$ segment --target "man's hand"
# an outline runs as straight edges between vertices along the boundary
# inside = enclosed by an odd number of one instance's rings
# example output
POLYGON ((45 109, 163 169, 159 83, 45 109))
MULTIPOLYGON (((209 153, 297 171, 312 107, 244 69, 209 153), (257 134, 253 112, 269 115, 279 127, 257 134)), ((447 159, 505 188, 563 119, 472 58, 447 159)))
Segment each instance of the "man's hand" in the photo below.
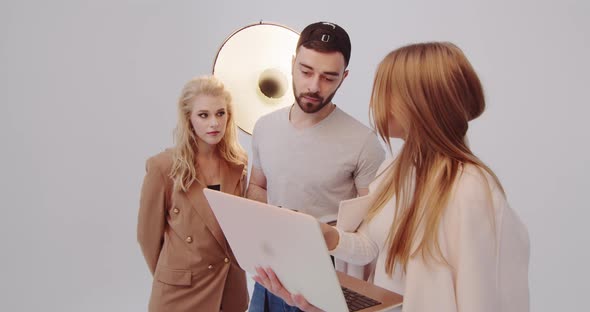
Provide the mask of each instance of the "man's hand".
POLYGON ((288 305, 297 307, 301 310, 307 312, 322 312, 324 311, 312 305, 300 294, 292 294, 284 288, 282 284, 278 279, 274 272, 271 268, 264 268, 256 267, 257 275, 253 276, 253 279, 264 287, 272 293, 277 296, 284 300, 288 305))

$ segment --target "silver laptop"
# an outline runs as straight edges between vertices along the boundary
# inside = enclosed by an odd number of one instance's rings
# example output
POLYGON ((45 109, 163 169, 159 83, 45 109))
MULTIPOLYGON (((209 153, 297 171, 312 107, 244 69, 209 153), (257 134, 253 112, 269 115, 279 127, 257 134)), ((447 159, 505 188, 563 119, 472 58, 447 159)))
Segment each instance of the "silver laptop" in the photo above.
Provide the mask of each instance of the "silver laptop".
POLYGON ((204 188, 204 193, 240 266, 251 274, 256 274, 255 266, 271 267, 287 290, 293 293, 300 293, 312 304, 326 311, 360 311, 364 312, 383 311, 402 305, 402 296, 369 283, 335 271, 326 246, 318 221, 311 216, 286 209, 204 188))

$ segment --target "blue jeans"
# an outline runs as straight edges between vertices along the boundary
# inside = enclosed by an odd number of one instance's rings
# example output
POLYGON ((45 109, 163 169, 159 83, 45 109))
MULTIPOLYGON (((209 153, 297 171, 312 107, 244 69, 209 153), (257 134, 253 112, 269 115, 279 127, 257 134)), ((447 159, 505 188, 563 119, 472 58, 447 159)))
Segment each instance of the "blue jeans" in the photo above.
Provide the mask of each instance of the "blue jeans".
POLYGON ((301 312, 301 310, 296 307, 290 306, 283 301, 280 297, 276 296, 270 292, 260 284, 256 283, 255 285, 248 312, 301 312))

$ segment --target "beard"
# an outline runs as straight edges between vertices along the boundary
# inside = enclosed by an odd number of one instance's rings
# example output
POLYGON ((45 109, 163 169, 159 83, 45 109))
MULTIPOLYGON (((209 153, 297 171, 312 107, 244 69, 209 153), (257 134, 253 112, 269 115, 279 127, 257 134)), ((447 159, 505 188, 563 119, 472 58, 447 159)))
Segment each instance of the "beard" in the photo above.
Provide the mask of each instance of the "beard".
POLYGON ((327 97, 325 99, 319 95, 319 92, 313 93, 307 92, 309 93, 300 93, 298 96, 294 85, 293 88, 295 95, 295 99, 299 107, 306 113, 311 114, 315 113, 319 111, 332 101, 338 88, 332 93, 327 97), (317 105, 311 102, 307 102, 304 97, 312 98, 318 100, 317 105))

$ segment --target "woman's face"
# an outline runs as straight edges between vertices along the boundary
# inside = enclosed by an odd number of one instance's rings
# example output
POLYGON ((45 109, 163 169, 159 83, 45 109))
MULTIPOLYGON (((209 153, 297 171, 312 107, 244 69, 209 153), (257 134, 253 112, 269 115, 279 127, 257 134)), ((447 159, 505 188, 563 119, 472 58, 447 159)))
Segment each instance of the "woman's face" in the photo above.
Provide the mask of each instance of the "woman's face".
POLYGON ((202 94, 195 97, 192 101, 192 108, 190 117, 190 121, 192 125, 199 142, 209 145, 215 145, 219 143, 224 136, 228 117, 227 105, 221 97, 202 94))

